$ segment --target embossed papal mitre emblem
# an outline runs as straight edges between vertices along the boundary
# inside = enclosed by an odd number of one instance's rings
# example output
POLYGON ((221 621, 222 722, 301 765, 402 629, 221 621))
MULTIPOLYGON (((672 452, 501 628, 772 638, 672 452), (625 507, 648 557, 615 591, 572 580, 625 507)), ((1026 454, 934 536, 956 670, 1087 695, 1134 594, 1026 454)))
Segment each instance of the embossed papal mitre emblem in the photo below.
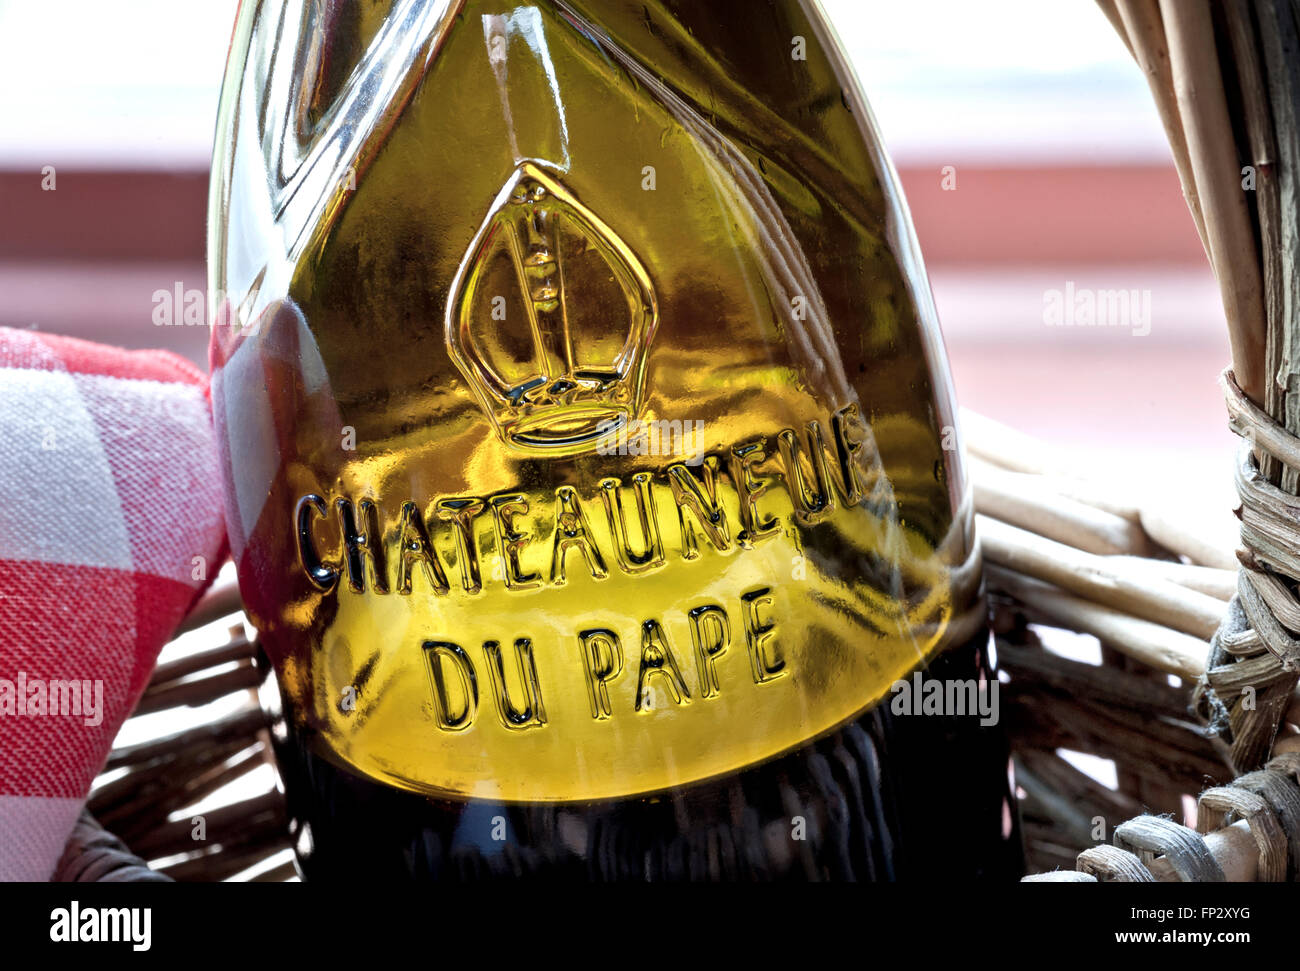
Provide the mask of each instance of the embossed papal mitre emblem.
POLYGON ((572 455, 589 451, 639 417, 644 401, 647 352, 658 322, 657 303, 649 275, 629 246, 603 221, 542 167, 527 161, 515 169, 499 193, 459 267, 447 305, 446 336, 449 352, 503 442, 512 448, 542 455, 572 455))

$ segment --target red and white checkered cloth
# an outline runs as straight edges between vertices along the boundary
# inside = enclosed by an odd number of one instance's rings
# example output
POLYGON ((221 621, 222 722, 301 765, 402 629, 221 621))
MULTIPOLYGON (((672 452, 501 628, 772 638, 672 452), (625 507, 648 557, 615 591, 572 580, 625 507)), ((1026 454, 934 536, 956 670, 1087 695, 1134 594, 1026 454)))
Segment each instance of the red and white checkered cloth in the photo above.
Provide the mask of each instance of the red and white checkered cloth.
POLYGON ((104 763, 116 733, 146 687, 159 650, 226 556, 206 376, 179 357, 162 351, 131 352, 66 338, 0 327, 0 880, 47 880, 52 874, 94 778, 104 763), (82 681, 92 705, 96 681, 103 685, 99 717, 35 712, 39 701, 51 698, 50 681, 82 681))

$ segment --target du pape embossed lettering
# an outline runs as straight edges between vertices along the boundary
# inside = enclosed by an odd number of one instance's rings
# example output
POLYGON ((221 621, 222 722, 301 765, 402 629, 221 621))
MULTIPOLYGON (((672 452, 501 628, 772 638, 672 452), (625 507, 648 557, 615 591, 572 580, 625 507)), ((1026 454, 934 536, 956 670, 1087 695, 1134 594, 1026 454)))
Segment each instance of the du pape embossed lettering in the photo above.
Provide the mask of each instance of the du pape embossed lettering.
MULTIPOLYGON (((642 621, 626 649, 620 632, 610 628, 589 628, 574 633, 575 661, 586 684, 591 718, 599 722, 620 716, 611 700, 611 688, 619 679, 632 677, 630 658, 635 650, 636 690, 630 714, 645 714, 654 710, 657 699, 666 699, 667 706, 680 708, 717 699, 724 691, 717 663, 732 645, 732 614, 721 604, 707 602, 691 609, 686 617, 692 634, 689 654, 673 643, 663 623, 653 618, 642 621)), ((436 724, 441 731, 460 732, 470 728, 483 707, 491 706, 504 729, 515 731, 544 728, 548 723, 545 688, 539 677, 533 638, 517 637, 511 649, 494 640, 483 641, 480 652, 471 652, 455 641, 428 639, 423 645, 436 724)), ((766 613, 774 601, 771 587, 759 587, 742 592, 737 603, 753 685, 766 685, 790 673, 778 641, 777 624, 766 613)))

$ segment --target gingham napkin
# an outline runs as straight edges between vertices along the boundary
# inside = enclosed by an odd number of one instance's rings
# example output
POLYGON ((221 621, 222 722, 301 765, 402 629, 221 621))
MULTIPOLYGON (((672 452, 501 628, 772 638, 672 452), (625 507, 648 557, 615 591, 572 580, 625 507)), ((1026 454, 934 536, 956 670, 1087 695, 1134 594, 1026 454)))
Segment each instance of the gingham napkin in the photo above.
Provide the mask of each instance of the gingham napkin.
POLYGON ((145 688, 160 648, 219 566, 225 546, 206 377, 174 354, 158 351, 131 352, 66 338, 0 327, 0 880, 48 880, 116 733, 145 688))

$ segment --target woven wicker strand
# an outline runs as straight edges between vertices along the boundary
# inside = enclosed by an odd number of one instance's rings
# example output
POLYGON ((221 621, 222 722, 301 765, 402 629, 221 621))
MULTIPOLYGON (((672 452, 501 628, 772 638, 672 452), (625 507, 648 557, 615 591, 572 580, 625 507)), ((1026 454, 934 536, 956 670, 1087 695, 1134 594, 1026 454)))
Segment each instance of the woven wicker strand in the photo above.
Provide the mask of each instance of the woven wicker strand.
POLYGON ((1289 873, 1300 874, 1300 789, 1284 769, 1287 759, 1295 760, 1300 758, 1293 755, 1273 760, 1273 764, 1279 764, 1279 769, 1252 772, 1237 779, 1234 784, 1235 788, 1247 790, 1261 798, 1274 811, 1286 837, 1289 873))
POLYGON ((145 861, 134 854, 116 837, 104 830, 88 811, 83 810, 52 878, 55 882, 173 882, 169 876, 149 868, 145 861))
POLYGON ((1198 801, 1198 831, 1207 832, 1224 827, 1229 819, 1238 818, 1246 821, 1259 847, 1259 861, 1257 877, 1260 882, 1280 882, 1285 880, 1287 872, 1288 838, 1272 808, 1260 795, 1240 787, 1230 786, 1212 788, 1202 793, 1198 801))
POLYGON ((1150 871, 1135 854, 1117 847, 1106 845, 1100 845, 1081 854, 1078 859, 1078 871, 1090 875, 1098 882, 1156 882, 1150 871))
POLYGON ((1300 754, 1288 753, 1271 760, 1264 769, 1242 776, 1229 785, 1208 789, 1199 796, 1196 830, 1182 826, 1165 817, 1140 816, 1116 827, 1112 846, 1097 846, 1079 853, 1075 871, 1056 871, 1025 878, 1033 882, 1151 882, 1175 879, 1184 882, 1218 882, 1243 878, 1278 883, 1297 876, 1297 841, 1300 837, 1300 754), (1253 840, 1254 854, 1244 846, 1244 837, 1253 840))
POLYGON ((1294 525, 1300 518, 1300 500, 1269 484, 1258 471, 1257 456, 1266 454, 1285 467, 1300 469, 1300 442, 1244 396, 1229 369, 1220 377, 1232 429, 1244 438, 1235 479, 1240 499, 1241 542, 1238 592, 1222 625, 1212 639, 1206 671, 1193 694, 1197 712, 1229 745, 1231 763, 1238 773, 1256 769, 1268 759, 1300 676, 1300 642, 1292 633, 1300 630, 1300 607, 1293 588, 1300 575, 1300 540, 1294 525))
POLYGON ((1140 816, 1117 826, 1112 840, 1117 848, 1131 852, 1149 869, 1153 860, 1161 856, 1167 861, 1182 882, 1224 882, 1227 877, 1201 834, 1164 817, 1140 816))

